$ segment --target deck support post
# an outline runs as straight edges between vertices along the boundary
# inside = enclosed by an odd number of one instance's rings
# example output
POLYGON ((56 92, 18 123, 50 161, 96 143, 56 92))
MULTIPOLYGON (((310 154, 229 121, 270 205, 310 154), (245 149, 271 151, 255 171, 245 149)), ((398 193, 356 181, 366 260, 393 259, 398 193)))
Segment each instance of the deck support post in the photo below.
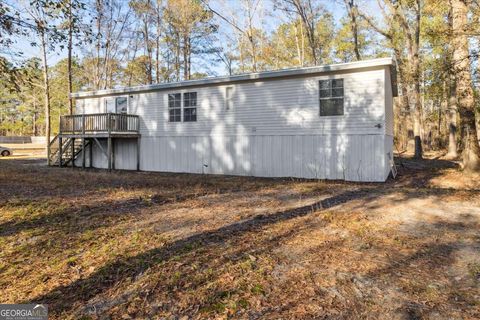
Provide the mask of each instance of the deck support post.
POLYGON ((111 130, 112 128, 111 113, 108 113, 107 116, 107 121, 108 139, 107 150, 108 166, 108 170, 111 171, 112 167, 112 145, 111 130))
POLYGON ((115 141, 112 137, 111 147, 112 169, 115 170, 115 141))
POLYGON ((59 152, 58 150, 59 156, 58 154, 59 167, 62 167, 62 156, 63 152, 62 147, 63 147, 62 140, 63 140, 61 136, 60 135, 58 139, 59 145, 59 152))
POLYGON ((86 157, 85 153, 86 151, 85 137, 83 135, 82 140, 82 169, 85 169, 86 157))
POLYGON ((75 138, 71 138, 71 157, 70 161, 71 159, 72 168, 76 167, 75 166, 75 158, 74 160, 75 154, 75 138))
POLYGON ((85 169, 85 164, 86 159, 85 151, 86 153, 85 147, 86 149, 85 138, 85 114, 82 114, 82 169, 85 169))
POLYGON ((140 139, 138 136, 136 140, 137 141, 136 146, 137 157, 136 158, 136 170, 139 171, 140 171, 140 139))
POLYGON ((91 138, 90 140, 89 149, 89 164, 90 168, 93 168, 93 146, 94 142, 91 138))
POLYGON ((107 148, 107 152, 108 170, 111 171, 112 169, 112 140, 110 135, 108 138, 107 148))

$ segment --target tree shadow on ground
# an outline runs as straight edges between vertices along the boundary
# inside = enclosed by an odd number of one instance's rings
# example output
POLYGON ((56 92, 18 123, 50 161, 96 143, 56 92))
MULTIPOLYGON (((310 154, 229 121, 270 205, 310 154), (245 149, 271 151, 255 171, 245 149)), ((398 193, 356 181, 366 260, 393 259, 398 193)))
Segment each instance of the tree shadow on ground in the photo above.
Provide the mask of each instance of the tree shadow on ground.
MULTIPOLYGON (((454 168, 455 164, 438 160, 431 160, 436 162, 433 169, 423 169, 429 166, 429 160, 424 160, 419 167, 407 165, 400 169, 400 176, 398 180, 390 181, 386 184, 374 184, 325 182, 326 189, 332 186, 331 190, 323 190, 323 194, 314 194, 318 198, 330 193, 327 198, 315 202, 310 205, 276 212, 272 214, 263 214, 213 230, 193 235, 155 248, 131 257, 125 257, 109 262, 86 277, 75 281, 67 285, 56 287, 44 295, 28 300, 36 302, 48 303, 52 314, 57 316, 67 313, 114 288, 128 279, 135 279, 151 268, 161 268, 166 261, 172 261, 185 254, 196 254, 180 263, 194 263, 203 258, 198 257, 205 252, 205 248, 215 248, 209 257, 208 266, 212 268, 219 267, 228 260, 237 259, 232 256, 222 257, 222 249, 226 242, 231 242, 233 246, 251 236, 253 237, 278 223, 309 215, 310 213, 329 209, 356 200, 362 200, 361 205, 366 206, 370 200, 395 193, 400 195, 397 201, 405 201, 434 195, 439 196, 449 194, 452 190, 441 188, 427 188, 426 192, 420 192, 416 189, 426 187, 431 179, 441 176, 445 169, 454 168), (415 179, 421 179, 420 183, 415 179)), ((413 263, 422 263, 425 268, 439 269, 436 265, 450 265, 454 255, 463 244, 448 241, 438 242, 438 238, 420 244, 411 252, 394 256, 396 252, 389 247, 382 248, 387 252, 391 251, 391 260, 384 266, 367 273, 366 277, 380 281, 386 281, 399 286, 402 280, 399 274, 411 272, 413 263)), ((298 230, 265 236, 261 242, 253 242, 246 247, 238 247, 237 254, 243 256, 250 250, 268 251, 273 250, 280 240, 293 236, 298 230)), ((399 311, 405 314, 406 319, 413 319, 425 313, 424 306, 413 298, 401 300, 399 311)), ((446 223, 438 220, 438 224, 432 223, 432 229, 460 232, 463 230, 471 232, 479 225, 458 223, 446 223)), ((266 185, 274 186, 279 183, 285 183, 281 180, 267 179, 258 184, 262 187, 266 185)), ((346 309, 343 314, 355 315, 349 308, 353 305, 345 302, 343 306, 346 309)), ((325 244, 325 246, 341 247, 343 240, 325 244)), ((366 308, 363 301, 359 298, 356 302, 358 310, 366 308)), ((137 206, 141 207, 142 203, 134 202, 129 210, 135 212, 137 206)), ((232 192, 236 187, 222 188, 226 192, 232 192)), ((447 300, 446 307, 459 304, 447 300)), ((218 190, 214 185, 207 184, 209 190, 218 190)), ((407 277, 416 278, 418 274, 410 273, 407 277)), ((26 223, 23 228, 31 228, 30 224, 26 223)), ((190 175, 184 175, 182 179, 188 179, 190 175)), ((8 232, 8 226, 0 229, 8 232)), ((451 298, 455 299, 455 293, 451 292, 451 298)), ((99 211, 109 209, 103 206, 99 211)), ((133 172, 126 176, 136 176, 133 172)), ((411 293, 405 292, 406 297, 411 293)), ((176 286, 172 284, 172 290, 176 286)), ((220 291, 218 295, 224 295, 220 291)), ((292 309, 295 303, 291 303, 292 309)), ((171 275, 176 273, 172 270, 171 275)))
POLYGON ((267 226, 306 215, 315 211, 328 209, 355 199, 359 199, 368 195, 369 189, 349 191, 335 195, 308 205, 267 215, 258 215, 251 219, 228 225, 215 230, 194 235, 134 256, 112 262, 105 265, 86 278, 78 280, 66 286, 61 286, 42 296, 33 298, 30 302, 47 303, 51 312, 57 315, 67 311, 77 303, 81 302, 85 303, 92 298, 108 290, 126 278, 130 278, 142 273, 147 269, 166 261, 189 248, 212 246, 220 244, 228 240, 233 240, 247 233, 257 232, 267 226))
POLYGON ((52 208, 50 213, 32 217, 28 217, 19 221, 13 219, 0 224, 0 237, 11 236, 26 231, 34 229, 40 229, 44 232, 51 230, 61 230, 70 233, 81 233, 88 230, 91 231, 97 228, 104 227, 117 222, 116 220, 108 221, 107 218, 123 215, 133 216, 146 208, 159 209, 163 206, 174 203, 178 204, 184 202, 208 195, 211 193, 205 192, 206 193, 176 194, 171 194, 167 196, 163 194, 155 194, 147 198, 137 197, 125 199, 103 201, 94 203, 90 202, 79 205, 70 205, 66 208, 52 208))
POLYGON ((387 182, 388 185, 399 187, 399 186, 406 187, 427 187, 432 179, 442 176, 445 172, 445 170, 452 169, 460 169, 459 164, 453 161, 446 160, 432 159, 424 158, 426 159, 415 159, 403 156, 401 157, 396 157, 395 162, 398 171, 398 175, 396 179, 389 179, 387 182))
POLYGON ((385 289, 385 296, 390 295, 389 299, 394 299, 398 309, 392 311, 402 319, 421 319, 440 318, 444 315, 448 318, 478 318, 480 314, 477 297, 480 287, 480 282, 472 277, 466 270, 462 270, 456 264, 466 263, 462 260, 468 258, 462 250, 480 252, 480 238, 478 232, 480 225, 478 218, 462 215, 462 221, 448 221, 439 217, 429 223, 414 224, 408 227, 406 231, 412 233, 409 239, 409 246, 415 245, 414 249, 384 247, 384 251, 390 250, 390 260, 382 266, 374 269, 367 273, 366 277, 373 280, 385 289), (429 236, 420 238, 414 235, 419 230, 428 232, 429 236))

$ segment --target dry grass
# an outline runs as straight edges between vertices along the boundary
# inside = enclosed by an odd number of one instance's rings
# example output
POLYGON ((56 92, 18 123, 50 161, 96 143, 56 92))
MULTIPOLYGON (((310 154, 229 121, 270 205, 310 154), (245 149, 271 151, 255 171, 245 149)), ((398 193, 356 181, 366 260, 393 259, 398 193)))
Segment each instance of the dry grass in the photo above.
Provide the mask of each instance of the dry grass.
POLYGON ((52 319, 141 318, 297 318, 474 319, 480 317, 480 181, 460 173, 453 163, 437 160, 416 162, 404 160, 399 179, 385 184, 361 184, 283 179, 262 179, 172 174, 89 171, 43 167, 37 161, 21 159, 0 160, 0 303, 40 302, 48 303, 52 319))

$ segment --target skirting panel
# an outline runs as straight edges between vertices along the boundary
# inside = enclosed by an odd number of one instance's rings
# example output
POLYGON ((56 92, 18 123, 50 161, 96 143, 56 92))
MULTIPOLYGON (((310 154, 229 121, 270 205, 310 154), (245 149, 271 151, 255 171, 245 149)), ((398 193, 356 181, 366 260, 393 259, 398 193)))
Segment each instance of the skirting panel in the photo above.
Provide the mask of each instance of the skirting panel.
MULTIPOLYGON (((382 135, 299 135, 297 136, 238 136, 184 137, 142 137, 140 141, 140 169, 146 171, 221 174, 266 177, 290 177, 324 179, 337 179, 351 181, 385 181, 389 173, 387 152, 392 153, 391 137, 382 135)), ((116 140, 115 145, 115 169, 136 170, 136 142, 132 140, 116 140)), ((93 166, 99 168, 107 168, 106 156, 95 146, 93 150, 93 166)))

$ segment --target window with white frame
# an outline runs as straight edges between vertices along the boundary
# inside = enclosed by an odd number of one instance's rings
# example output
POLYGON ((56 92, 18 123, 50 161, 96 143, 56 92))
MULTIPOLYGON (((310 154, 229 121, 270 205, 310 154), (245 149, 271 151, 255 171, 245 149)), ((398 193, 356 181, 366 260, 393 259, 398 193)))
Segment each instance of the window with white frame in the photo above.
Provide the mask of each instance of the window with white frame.
POLYGON ((331 79, 327 80, 319 80, 319 109, 320 116, 339 116, 344 115, 344 86, 343 79, 331 79))
POLYGON ((197 92, 188 92, 183 94, 184 119, 182 120, 185 122, 193 122, 197 121, 197 92))
POLYGON ((175 93, 173 94, 168 94, 168 101, 169 117, 169 121, 172 122, 181 122, 181 94, 179 93, 175 93))

